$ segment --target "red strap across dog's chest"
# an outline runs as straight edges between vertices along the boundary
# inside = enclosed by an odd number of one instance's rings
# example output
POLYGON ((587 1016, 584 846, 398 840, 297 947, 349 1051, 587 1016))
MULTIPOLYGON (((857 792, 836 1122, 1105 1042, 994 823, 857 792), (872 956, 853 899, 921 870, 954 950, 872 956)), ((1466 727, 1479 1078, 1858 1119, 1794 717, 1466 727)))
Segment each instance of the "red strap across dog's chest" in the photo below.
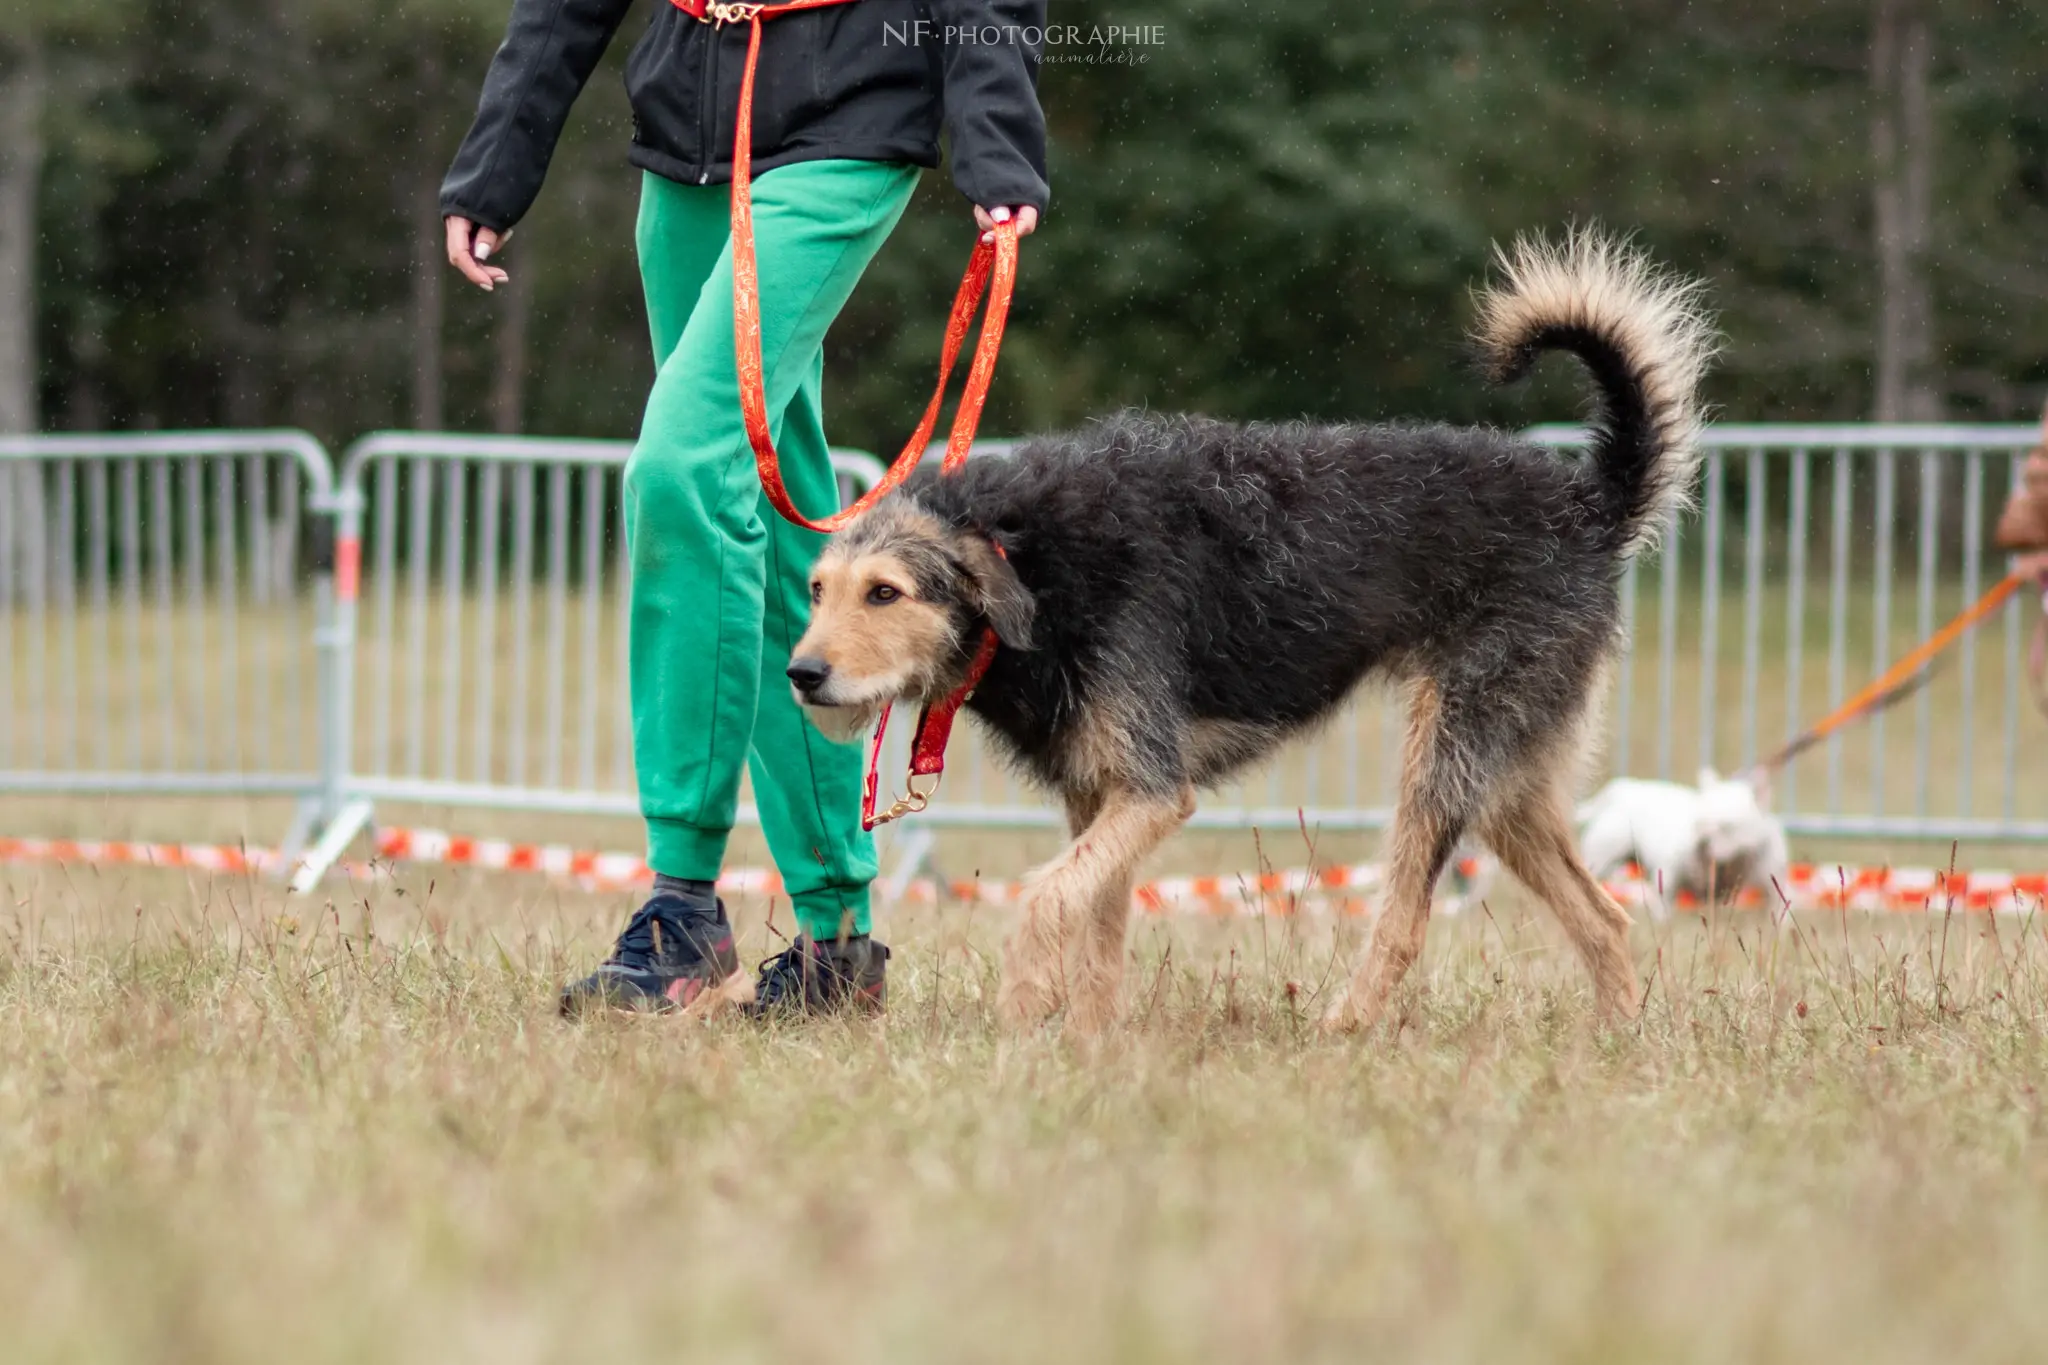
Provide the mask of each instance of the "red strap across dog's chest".
POLYGON ((914 737, 909 772, 917 776, 939 776, 943 772, 945 751, 952 725, 959 711, 988 672, 998 648, 998 639, 993 629, 985 628, 961 686, 922 712, 914 737))
POLYGON ((871 743, 863 789, 861 818, 864 831, 925 809, 943 773, 945 753, 954 719, 991 667, 1000 642, 993 628, 985 627, 962 683, 938 702, 928 705, 920 716, 913 738, 909 772, 912 783, 907 795, 894 801, 887 812, 876 813, 880 782, 879 765, 891 709, 886 703, 879 716, 871 743), (931 788, 920 791, 913 785, 917 776, 934 778, 931 788))

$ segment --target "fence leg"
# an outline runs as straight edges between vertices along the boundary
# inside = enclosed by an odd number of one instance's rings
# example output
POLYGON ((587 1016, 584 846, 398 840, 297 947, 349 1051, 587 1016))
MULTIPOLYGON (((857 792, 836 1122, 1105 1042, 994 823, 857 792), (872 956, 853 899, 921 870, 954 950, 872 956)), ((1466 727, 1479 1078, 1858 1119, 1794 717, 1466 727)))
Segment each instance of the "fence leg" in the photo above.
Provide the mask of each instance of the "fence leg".
POLYGON ((319 796, 307 796, 296 803, 291 823, 279 847, 283 865, 288 867, 294 865, 312 838, 314 830, 319 827, 321 805, 319 796))
POLYGON ((357 836, 370 825, 373 813, 372 803, 367 800, 356 800, 348 803, 326 824, 317 843, 297 862, 289 886, 293 892, 302 893, 312 890, 357 836))
POLYGON ((335 491, 328 505, 314 507, 312 551, 315 557, 316 627, 314 637, 317 660, 316 698, 319 764, 317 792, 296 820, 287 847, 294 891, 309 891, 372 820, 371 802, 349 799, 352 734, 354 655, 360 561, 361 496, 353 486, 335 491), (295 854, 317 830, 317 840, 302 860, 295 854))

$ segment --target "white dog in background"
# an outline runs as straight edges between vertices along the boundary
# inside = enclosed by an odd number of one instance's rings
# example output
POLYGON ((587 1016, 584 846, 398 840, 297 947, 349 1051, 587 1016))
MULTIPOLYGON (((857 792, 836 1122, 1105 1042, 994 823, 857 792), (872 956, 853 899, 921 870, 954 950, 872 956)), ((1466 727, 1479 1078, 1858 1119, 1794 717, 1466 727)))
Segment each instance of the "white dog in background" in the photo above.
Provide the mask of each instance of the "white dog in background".
POLYGON ((1643 872, 1652 916, 1664 920, 1681 891, 1704 901, 1709 895, 1725 899, 1748 887, 1759 890, 1776 923, 1785 915, 1783 901, 1773 883, 1783 887, 1790 859, 1783 825, 1768 811, 1769 777, 1761 772, 1724 778, 1709 768, 1702 770, 1697 789, 1672 782, 1623 778, 1612 781, 1579 809, 1583 860, 1596 875, 1605 876, 1632 859, 1643 872))

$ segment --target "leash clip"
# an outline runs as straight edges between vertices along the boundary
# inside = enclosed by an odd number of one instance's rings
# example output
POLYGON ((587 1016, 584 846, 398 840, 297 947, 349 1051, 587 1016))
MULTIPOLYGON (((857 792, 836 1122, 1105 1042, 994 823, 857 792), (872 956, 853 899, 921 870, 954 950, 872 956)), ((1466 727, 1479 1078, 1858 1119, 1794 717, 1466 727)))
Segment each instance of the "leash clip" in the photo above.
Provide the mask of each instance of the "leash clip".
POLYGON ((939 786, 940 778, 935 774, 930 777, 930 785, 920 791, 917 785, 918 777, 914 774, 908 779, 906 794, 895 799, 887 809, 873 816, 869 828, 893 822, 909 815, 921 813, 927 809, 939 786))
POLYGON ((766 6, 760 3, 724 3, 714 0, 706 7, 715 27, 722 27, 728 23, 738 24, 753 22, 766 6))

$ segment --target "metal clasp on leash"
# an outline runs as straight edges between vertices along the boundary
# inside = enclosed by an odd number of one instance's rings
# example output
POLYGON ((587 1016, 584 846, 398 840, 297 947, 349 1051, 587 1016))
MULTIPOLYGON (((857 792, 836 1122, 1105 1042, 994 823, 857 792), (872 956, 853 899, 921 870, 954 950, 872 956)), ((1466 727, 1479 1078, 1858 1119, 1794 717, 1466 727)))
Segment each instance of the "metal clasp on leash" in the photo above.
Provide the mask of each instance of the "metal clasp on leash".
POLYGON ((896 821, 908 815, 921 813, 927 809, 940 784, 940 778, 937 774, 930 777, 930 785, 922 790, 917 787, 918 777, 913 774, 908 778, 906 794, 895 799, 888 808, 872 817, 872 826, 878 826, 896 821))
POLYGON ((721 27, 729 23, 748 23, 756 19, 766 6, 761 3, 720 3, 716 0, 706 6, 706 12, 714 26, 721 27))

